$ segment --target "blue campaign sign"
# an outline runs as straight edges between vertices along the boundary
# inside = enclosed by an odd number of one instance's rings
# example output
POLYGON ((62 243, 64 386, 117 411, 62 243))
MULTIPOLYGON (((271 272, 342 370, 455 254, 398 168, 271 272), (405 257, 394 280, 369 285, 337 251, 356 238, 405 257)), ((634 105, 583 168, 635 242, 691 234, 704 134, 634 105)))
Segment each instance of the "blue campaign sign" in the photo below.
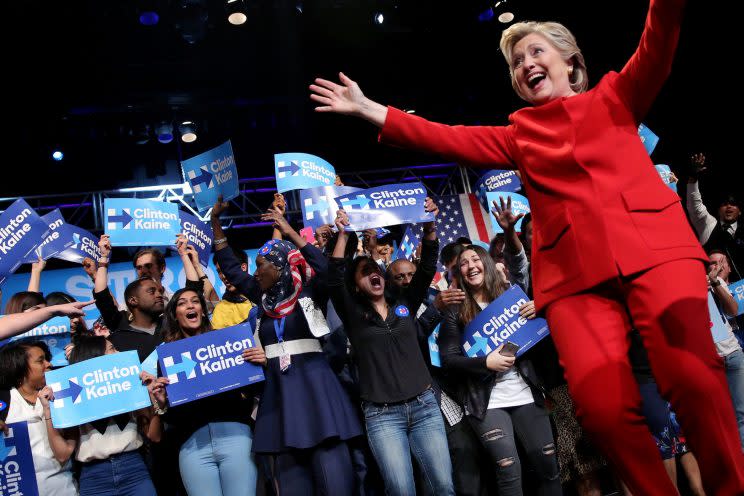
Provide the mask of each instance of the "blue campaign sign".
POLYGON ((7 434, 0 432, 0 496, 39 496, 27 422, 7 423, 8 430, 7 434))
POLYGON ((180 211, 180 230, 188 238, 189 244, 194 246, 197 251, 200 263, 204 266, 208 266, 211 252, 213 237, 213 231, 210 223, 202 221, 196 217, 183 211, 180 211))
POLYGON ((110 236, 111 246, 166 246, 173 245, 180 228, 178 208, 176 204, 149 200, 125 198, 106 198, 104 204, 106 233, 110 236))
POLYGON ((422 222, 434 221, 434 215, 425 211, 424 206, 427 195, 426 189, 422 183, 416 182, 381 186, 338 196, 335 200, 345 210, 349 217, 350 225, 345 229, 356 231, 372 228, 409 223, 416 224, 422 222))
POLYGON ((37 261, 41 257, 44 261, 73 245, 72 234, 67 230, 65 221, 59 209, 55 209, 41 218, 48 224, 50 231, 46 237, 40 242, 39 246, 27 255, 23 262, 32 263, 37 261))
POLYGON ((428 344, 430 359, 432 366, 441 367, 441 360, 439 351, 438 340, 439 333, 441 324, 437 324, 437 325, 428 339, 428 344))
POLYGON ((489 210, 486 205, 487 199, 486 194, 490 191, 518 192, 522 187, 522 184, 515 170, 492 170, 485 173, 478 181, 475 186, 475 195, 484 207, 489 210))
POLYGON ((0 216, 0 284, 22 264, 27 255, 33 251, 46 237, 50 231, 49 226, 23 199, 18 199, 5 210, 0 216))
POLYGON ((338 196, 362 190, 360 188, 345 186, 324 186, 304 189, 300 191, 300 201, 303 217, 303 223, 305 227, 311 227, 315 229, 328 224, 333 224, 336 214, 340 207, 334 199, 338 196))
POLYGON ((486 356, 508 340, 520 346, 515 356, 520 356, 549 334, 549 330, 545 318, 526 319, 519 314, 519 308, 530 300, 517 285, 511 287, 484 309, 468 325, 464 331, 462 344, 464 353, 469 357, 481 357, 486 356))
POLYGON ((638 133, 641 140, 649 155, 651 155, 657 145, 659 141, 659 137, 654 133, 646 126, 644 124, 640 124, 638 128, 638 133))
POLYGON ((202 212, 210 208, 216 203, 218 196, 222 195, 225 202, 239 196, 239 179, 234 154, 229 140, 219 146, 201 154, 181 162, 184 178, 189 182, 192 189, 198 210, 202 212))
POLYGON ((152 351, 150 355, 147 356, 141 365, 142 370, 147 372, 157 377, 158 350, 157 348, 152 351))
POLYGON ((738 306, 738 310, 737 315, 741 315, 744 314, 744 279, 733 283, 731 283, 728 287, 736 302, 738 306))
MULTIPOLYGON (((503 229, 498 224, 495 217, 492 213, 494 200, 500 207, 500 198, 503 198, 506 204, 508 198, 511 198, 512 205, 512 212, 516 215, 530 212, 529 202, 525 196, 515 193, 497 191, 486 193, 489 216, 493 229, 495 233, 503 233, 503 229)), ((516 232, 521 232, 522 219, 520 219, 515 226, 516 232)))
POLYGON ((65 316, 59 316, 51 319, 24 333, 14 337, 11 341, 27 338, 65 334, 66 333, 70 333, 70 319, 65 316))
POLYGON ((158 346, 158 361, 162 375, 167 376, 170 382, 166 387, 170 406, 192 401, 264 380, 262 367, 244 361, 241 354, 245 349, 254 347, 252 327, 249 323, 244 323, 165 344, 158 346))
POLYGON ((101 255, 98 246, 99 238, 86 230, 70 224, 67 224, 62 227, 68 233, 72 240, 72 244, 64 250, 54 255, 53 257, 76 263, 81 263, 84 258, 90 258, 96 261, 100 259, 101 255))
POLYGON ((334 167, 322 158, 310 154, 299 153, 274 154, 277 189, 280 194, 290 190, 330 186, 334 184, 336 175, 334 167))
POLYGON ((418 246, 421 240, 416 235, 413 228, 409 224, 394 255, 393 260, 404 259, 412 261, 415 255, 418 246))
POLYGON ((147 388, 141 384, 139 377, 141 366, 136 351, 128 351, 94 358, 45 373, 46 383, 54 392, 54 401, 50 404, 53 424, 57 428, 76 426, 99 419, 140 409, 151 405, 147 388))
POLYGON ((654 166, 665 184, 669 186, 676 194, 677 191, 677 182, 672 182, 672 178, 673 174, 669 165, 663 164, 658 164, 654 166))
POLYGON ((729 337, 730 327, 725 316, 723 315, 718 307, 711 291, 709 289, 708 294, 708 304, 711 333, 715 344, 722 341, 729 337))

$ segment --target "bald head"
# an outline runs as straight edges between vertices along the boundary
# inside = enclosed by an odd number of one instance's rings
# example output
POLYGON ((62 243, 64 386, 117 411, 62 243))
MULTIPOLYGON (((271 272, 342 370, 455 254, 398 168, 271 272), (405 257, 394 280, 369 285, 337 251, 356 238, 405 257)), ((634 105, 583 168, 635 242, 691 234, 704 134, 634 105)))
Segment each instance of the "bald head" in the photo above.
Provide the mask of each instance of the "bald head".
POLYGON ((405 259, 400 259, 393 262, 387 269, 387 276, 389 281, 396 287, 407 287, 410 283, 417 269, 416 265, 405 259))

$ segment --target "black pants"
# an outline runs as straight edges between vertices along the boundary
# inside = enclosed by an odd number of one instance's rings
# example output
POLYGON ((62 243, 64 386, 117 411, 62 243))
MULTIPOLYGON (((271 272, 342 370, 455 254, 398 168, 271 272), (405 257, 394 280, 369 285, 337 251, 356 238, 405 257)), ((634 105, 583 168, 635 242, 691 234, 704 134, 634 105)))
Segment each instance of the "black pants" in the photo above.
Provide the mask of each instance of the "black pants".
POLYGON ((275 467, 279 496, 309 495, 326 496, 351 496, 354 489, 354 477, 351 458, 347 444, 342 441, 324 442, 315 448, 299 450, 292 450, 277 456, 275 467))
POLYGON ((482 451, 478 438, 469 422, 464 418, 460 422, 451 427, 445 418, 445 426, 453 473, 453 482, 456 494, 460 496, 480 496, 483 492, 481 477, 482 462, 483 458, 479 456, 482 451))

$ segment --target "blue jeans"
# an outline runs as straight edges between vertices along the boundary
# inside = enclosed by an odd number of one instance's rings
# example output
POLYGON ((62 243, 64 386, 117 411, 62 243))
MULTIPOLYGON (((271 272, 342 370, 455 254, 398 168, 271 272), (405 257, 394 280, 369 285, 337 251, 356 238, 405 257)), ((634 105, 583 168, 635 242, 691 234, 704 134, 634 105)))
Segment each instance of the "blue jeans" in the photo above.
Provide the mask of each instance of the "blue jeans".
POLYGON ((383 477, 388 496, 416 496, 411 454, 412 452, 420 468, 429 493, 439 496, 454 495, 451 464, 444 425, 441 413, 432 390, 428 389, 416 397, 408 401, 392 404, 378 404, 364 401, 362 405, 364 413, 369 444, 383 477))
POLYGON ((725 368, 728 385, 733 403, 737 421, 741 443, 744 450, 744 352, 738 350, 724 357, 725 368))
POLYGON ((156 496, 156 492, 142 457, 139 452, 135 450, 112 456, 104 460, 83 463, 79 482, 80 496, 156 496))
POLYGON ((236 422, 216 422, 207 424, 194 432, 180 448, 179 457, 180 473, 187 492, 190 496, 238 496, 255 495, 257 472, 251 450, 253 435, 248 425, 236 422))

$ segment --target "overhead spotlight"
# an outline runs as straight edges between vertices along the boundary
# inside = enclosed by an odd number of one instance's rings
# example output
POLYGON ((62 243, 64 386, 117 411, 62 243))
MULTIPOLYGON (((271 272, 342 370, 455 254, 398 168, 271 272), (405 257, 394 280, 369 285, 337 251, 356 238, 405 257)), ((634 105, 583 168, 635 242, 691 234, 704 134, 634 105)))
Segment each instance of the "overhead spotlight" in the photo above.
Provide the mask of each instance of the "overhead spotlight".
POLYGON ((295 6, 295 10, 297 13, 298 14, 303 14, 303 10, 304 8, 302 0, 298 0, 295 6))
POLYGON ((499 22, 504 23, 504 24, 509 23, 513 21, 515 16, 512 12, 502 12, 498 17, 499 22))
POLYGON ((379 25, 383 24, 384 20, 384 16, 382 12, 375 12, 373 18, 374 23, 379 25))
POLYGON ((159 142, 165 144, 170 143, 173 139, 173 126, 169 123, 164 121, 157 125, 155 129, 155 133, 159 142))
POLYGON ((409 114, 414 114, 416 112, 415 109, 406 109, 405 112, 409 114))
POLYGON ((64 155, 62 151, 60 150, 54 150, 52 154, 52 158, 56 161, 62 161, 64 157, 64 155))
POLYGON ((233 25, 240 25, 244 24, 247 20, 246 9, 243 0, 227 0, 226 7, 228 15, 228 22, 233 25))
POLYGON ((183 121, 179 126, 179 132, 181 135, 181 141, 188 143, 194 142, 197 138, 196 130, 195 125, 192 121, 183 121))
POLYGON ((157 11, 157 6, 155 1, 151 0, 139 0, 137 3, 137 12, 139 19, 139 23, 144 26, 152 26, 158 24, 159 20, 159 15, 157 11))
POLYGON ((486 22, 492 20, 494 17, 494 12, 493 10, 490 6, 489 8, 482 12, 478 15, 478 21, 481 22, 486 22))

